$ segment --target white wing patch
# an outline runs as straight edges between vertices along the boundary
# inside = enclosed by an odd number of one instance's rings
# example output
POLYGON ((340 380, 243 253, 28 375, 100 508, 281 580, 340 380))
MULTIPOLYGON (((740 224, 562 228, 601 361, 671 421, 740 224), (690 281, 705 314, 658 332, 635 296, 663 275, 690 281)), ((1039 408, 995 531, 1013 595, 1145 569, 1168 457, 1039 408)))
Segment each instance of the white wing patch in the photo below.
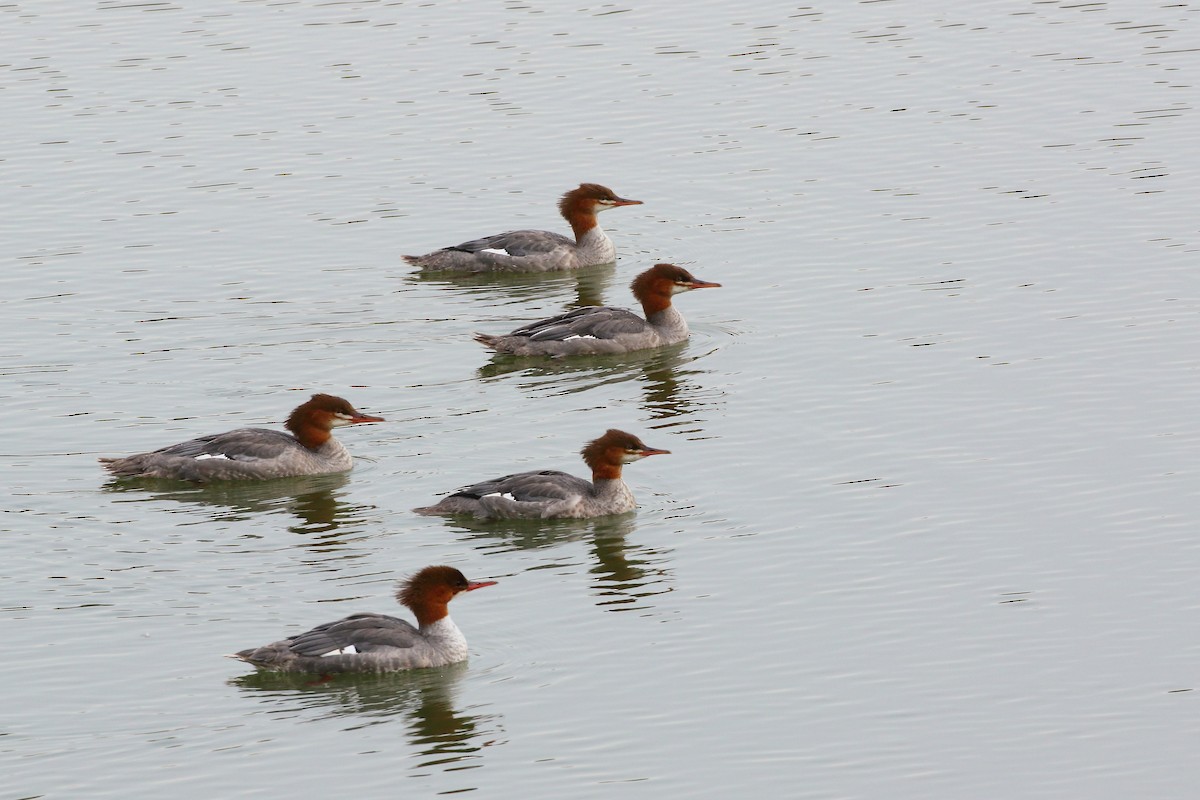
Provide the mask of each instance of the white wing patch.
POLYGON ((215 459, 219 459, 230 460, 228 456, 224 454, 202 454, 195 457, 195 460, 215 459))
POLYGON ((597 337, 592 335, 572 335, 564 338, 562 341, 568 341, 576 339, 597 339, 597 337))
POLYGON ((500 255, 510 255, 507 251, 501 248, 484 248, 478 252, 484 253, 488 253, 500 255))
POLYGON ((321 657, 333 656, 335 655, 358 654, 358 652, 354 645, 350 644, 345 647, 333 650, 323 654, 321 657))
POLYGON ((505 492, 504 493, 498 492, 494 492, 483 496, 486 497, 497 496, 510 501, 516 502, 516 498, 513 494, 505 492))

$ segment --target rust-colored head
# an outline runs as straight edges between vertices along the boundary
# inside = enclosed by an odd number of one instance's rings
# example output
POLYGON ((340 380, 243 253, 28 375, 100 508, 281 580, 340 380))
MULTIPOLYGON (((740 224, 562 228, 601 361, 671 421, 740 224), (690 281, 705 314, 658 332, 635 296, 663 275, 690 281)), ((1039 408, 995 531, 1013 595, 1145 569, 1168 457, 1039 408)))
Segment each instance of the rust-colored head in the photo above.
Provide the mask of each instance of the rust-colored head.
POLYGON ((630 286, 632 293, 642 303, 645 314, 649 316, 670 306, 672 295, 701 288, 719 288, 722 284, 699 280, 684 268, 668 263, 659 263, 637 276, 630 286))
POLYGON ((396 595, 399 602, 412 610, 421 626, 430 624, 448 615, 448 604, 457 594, 495 585, 496 581, 470 581, 458 570, 449 566, 440 565, 425 567, 402 583, 396 595))
POLYGON ((570 223, 577 239, 596 225, 595 215, 601 211, 616 207, 642 204, 642 201, 621 198, 605 186, 593 183, 581 183, 579 187, 565 193, 559 201, 559 210, 563 217, 570 223))
POLYGON ((560 200, 559 206, 561 214, 568 216, 569 211, 581 208, 586 208, 594 213, 616 207, 642 204, 642 201, 622 198, 618 196, 610 189, 602 185, 594 183, 581 183, 578 187, 565 193, 560 200))
POLYGON ((285 427, 293 433, 301 443, 310 448, 318 447, 330 438, 332 428, 346 425, 385 421, 381 417, 366 415, 358 411, 345 399, 327 394, 314 394, 308 401, 295 409, 285 423, 285 427))
POLYGON ((592 469, 594 480, 621 478, 622 465, 653 455, 670 454, 669 450, 651 448, 634 435, 617 429, 609 429, 604 435, 588 443, 581 451, 584 462, 592 469))

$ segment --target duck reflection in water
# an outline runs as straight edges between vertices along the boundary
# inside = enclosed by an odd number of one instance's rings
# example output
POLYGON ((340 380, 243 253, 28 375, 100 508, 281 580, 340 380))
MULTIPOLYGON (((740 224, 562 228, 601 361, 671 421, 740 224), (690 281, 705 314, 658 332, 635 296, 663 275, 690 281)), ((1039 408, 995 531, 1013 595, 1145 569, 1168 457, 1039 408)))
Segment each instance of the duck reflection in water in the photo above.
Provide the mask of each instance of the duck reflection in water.
POLYGON ((206 508, 211 511, 210 520, 216 522, 237 522, 270 514, 290 514, 299 522, 288 527, 289 532, 320 537, 325 544, 336 544, 336 532, 344 526, 357 527, 373 506, 348 504, 342 498, 351 476, 346 473, 278 479, 270 481, 220 481, 204 484, 182 484, 178 481, 147 478, 125 478, 108 482, 102 487, 105 492, 131 495, 119 502, 152 502, 165 500, 206 508))
POLYGON ((262 704, 273 717, 298 718, 302 721, 342 719, 347 723, 342 730, 354 730, 399 720, 407 722, 407 738, 414 751, 415 768, 438 766, 448 771, 482 766, 483 747, 505 743, 498 715, 459 713, 455 707, 457 686, 469 669, 466 661, 448 666, 377 675, 346 673, 329 676, 317 676, 256 671, 227 681, 246 697, 262 704))
POLYGON ((641 384, 641 406, 655 419, 683 418, 692 423, 704 423, 708 414, 724 404, 725 390, 712 387, 704 377, 710 372, 695 365, 709 352, 698 352, 695 341, 657 349, 602 356, 578 356, 557 360, 541 358, 497 355, 476 372, 480 380, 516 380, 518 387, 534 398, 568 395, 631 381, 641 384))
POLYGON ((587 306, 603 305, 603 297, 615 278, 616 264, 606 264, 571 272, 531 273, 514 273, 494 272, 472 273, 419 272, 406 276, 410 282, 439 286, 467 295, 476 296, 494 306, 498 297, 527 306, 568 291, 574 291, 574 297, 563 303, 562 311, 587 306))
MULTIPOLYGON (((463 516, 442 518, 446 527, 463 534, 461 538, 483 554, 540 550, 581 542, 586 544, 592 563, 588 570, 590 588, 598 606, 611 611, 645 611, 653 608, 652 597, 673 591, 673 575, 669 567, 670 549, 629 544, 628 538, 636 529, 637 517, 635 512, 621 515, 583 519, 524 520, 520 519, 489 520, 463 516)), ((530 570, 546 569, 547 563, 541 562, 531 565, 530 570)), ((554 559, 553 564, 562 564, 562 559, 554 559)))

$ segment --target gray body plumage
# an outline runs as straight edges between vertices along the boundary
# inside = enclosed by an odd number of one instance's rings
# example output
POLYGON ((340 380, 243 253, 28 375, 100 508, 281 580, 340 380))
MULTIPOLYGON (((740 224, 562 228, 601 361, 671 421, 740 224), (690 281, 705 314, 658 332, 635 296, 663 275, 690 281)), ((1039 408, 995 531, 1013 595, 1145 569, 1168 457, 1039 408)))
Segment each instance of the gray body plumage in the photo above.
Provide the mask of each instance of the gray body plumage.
POLYGON ((100 459, 107 469, 115 475, 125 477, 169 478, 202 482, 218 480, 263 479, 343 472, 352 469, 353 461, 349 453, 337 439, 332 437, 315 449, 307 449, 290 433, 260 428, 243 428, 223 433, 200 437, 151 452, 113 459, 100 459))
POLYGON ((615 246, 598 224, 583 235, 578 242, 560 234, 537 230, 517 230, 481 238, 419 256, 406 257, 410 262, 428 270, 447 270, 467 272, 540 272, 561 271, 612 263, 616 257, 615 246))
POLYGON ((376 613, 358 613, 337 621, 321 625, 304 633, 260 647, 243 650, 232 656, 263 669, 286 672, 323 673, 354 672, 386 672, 448 665, 465 660, 469 653, 464 636, 448 615, 419 629, 403 619, 376 613))
POLYGON ((604 306, 592 306, 578 309, 522 327, 506 335, 476 334, 476 340, 497 352, 522 356, 546 355, 553 356, 624 353, 670 345, 686 340, 689 333, 687 322, 673 305, 645 319, 626 309, 604 306))
POLYGON ((627 484, 621 479, 598 480, 593 482, 559 471, 545 470, 513 474, 467 486, 448 496, 434 506, 414 509, 421 514, 471 514, 483 518, 587 518, 624 513, 636 509, 636 501, 627 484))

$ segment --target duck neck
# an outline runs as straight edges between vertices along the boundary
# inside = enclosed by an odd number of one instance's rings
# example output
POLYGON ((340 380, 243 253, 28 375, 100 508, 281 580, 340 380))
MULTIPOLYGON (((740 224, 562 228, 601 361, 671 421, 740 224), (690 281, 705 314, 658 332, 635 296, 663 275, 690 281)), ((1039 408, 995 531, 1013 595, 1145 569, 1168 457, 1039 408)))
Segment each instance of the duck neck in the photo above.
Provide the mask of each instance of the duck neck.
POLYGON ((592 477, 593 483, 599 486, 604 483, 619 482, 622 480, 622 463, 601 463, 593 467, 593 472, 592 477))
POLYGON ((655 293, 642 299, 643 311, 647 322, 655 328, 670 334, 675 334, 675 338, 686 337, 689 329, 683 315, 672 305, 670 294, 659 294, 655 293))
POLYGON ((287 426, 300 444, 311 451, 317 450, 332 438, 331 430, 315 424, 308 420, 289 420, 287 426))
POLYGON ((596 214, 593 209, 575 205, 563 210, 563 216, 571 227, 577 243, 581 243, 586 235, 591 231, 599 227, 596 214))
POLYGON ((447 603, 436 600, 415 599, 409 603, 409 607, 416 618, 419 626, 422 631, 437 625, 443 620, 450 621, 447 603))
POLYGON ((674 311, 672 303, 672 295, 668 292, 653 290, 648 292, 643 296, 638 298, 641 303, 645 317, 648 321, 653 323, 654 318, 667 311, 674 311))

